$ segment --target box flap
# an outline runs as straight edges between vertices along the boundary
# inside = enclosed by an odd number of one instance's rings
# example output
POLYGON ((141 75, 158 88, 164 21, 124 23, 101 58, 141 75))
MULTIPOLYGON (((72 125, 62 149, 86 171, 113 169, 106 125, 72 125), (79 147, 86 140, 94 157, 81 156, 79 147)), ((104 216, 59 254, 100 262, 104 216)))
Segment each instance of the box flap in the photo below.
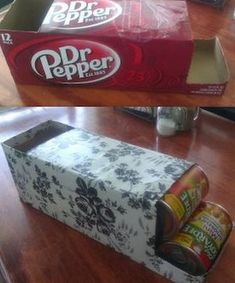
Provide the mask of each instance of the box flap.
POLYGON ((90 0, 83 1, 59 0, 54 0, 44 20, 40 29, 41 32, 77 33, 85 32, 90 34, 99 35, 103 35, 104 28, 108 28, 110 32, 106 33, 106 36, 118 36, 141 41, 158 38, 163 39, 191 40, 191 31, 188 16, 187 7, 185 1, 163 0, 148 0, 144 1, 138 0, 121 0, 117 1, 105 0, 98 1, 90 0))
POLYGON ((148 0, 144 1, 138 0, 118 0, 120 1, 104 0, 97 1, 91 0, 82 1, 64 0, 50 0, 46 1, 42 0, 16 0, 0 25, 1 30, 34 31, 60 33, 79 33, 91 34, 95 36, 103 36, 106 30, 105 36, 116 36, 123 37, 135 40, 145 41, 156 38, 161 39, 171 39, 181 41, 188 40, 192 40, 191 30, 188 17, 187 7, 185 1, 163 0, 148 0))
POLYGON ((44 17, 48 10, 53 0, 19 0, 15 0, 10 9, 0 24, 0 29, 4 30, 25 31, 38 31, 39 28, 42 22, 44 17))
POLYGON ((227 82, 229 79, 229 73, 228 68, 222 49, 221 45, 218 38, 207 40, 195 40, 195 47, 191 64, 187 79, 187 84, 221 84, 227 82))

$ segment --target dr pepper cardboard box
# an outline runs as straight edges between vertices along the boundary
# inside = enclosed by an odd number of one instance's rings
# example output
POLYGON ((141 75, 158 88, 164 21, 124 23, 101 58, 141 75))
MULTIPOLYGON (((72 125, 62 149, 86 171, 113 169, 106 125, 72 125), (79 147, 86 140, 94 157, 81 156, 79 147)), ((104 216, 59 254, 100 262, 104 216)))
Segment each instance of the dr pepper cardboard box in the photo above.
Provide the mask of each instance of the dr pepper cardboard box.
POLYGON ((191 174, 196 165, 192 162, 187 161, 95 134, 82 129, 78 129, 53 121, 46 121, 25 132, 13 137, 2 144, 7 160, 21 200, 44 213, 64 223, 98 241, 129 257, 137 262, 175 282, 182 283, 186 282, 195 283, 203 282, 208 273, 197 276, 190 275, 159 257, 156 252, 157 239, 162 236, 157 228, 158 214, 157 203, 172 186, 176 185, 181 176, 189 178, 187 183, 193 184, 198 188, 203 184, 202 180, 191 174))
POLYGON ((0 42, 13 77, 17 83, 32 84, 80 85, 101 88, 107 88, 161 92, 184 92, 189 93, 219 95, 223 93, 228 79, 228 71, 221 46, 218 39, 202 40, 193 40, 188 17, 187 7, 185 1, 159 0, 119 0, 115 1, 107 0, 84 0, 79 1, 65 0, 16 0, 0 25, 0 42))

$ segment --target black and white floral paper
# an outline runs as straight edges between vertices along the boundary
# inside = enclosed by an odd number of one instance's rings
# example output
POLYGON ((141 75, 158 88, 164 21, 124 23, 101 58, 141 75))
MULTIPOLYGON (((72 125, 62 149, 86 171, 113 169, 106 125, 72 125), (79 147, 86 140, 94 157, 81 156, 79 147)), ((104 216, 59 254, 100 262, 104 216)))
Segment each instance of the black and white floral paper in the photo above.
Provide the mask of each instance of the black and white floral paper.
POLYGON ((50 121, 8 141, 3 144, 8 163, 22 200, 45 213, 101 242, 130 257, 136 261, 176 282, 202 282, 204 278, 191 276, 159 258, 155 254, 155 247, 156 203, 177 179, 188 169, 193 165, 192 163, 105 137, 100 136, 80 129, 73 128, 50 121), (64 131, 57 136, 48 140, 25 152, 19 151, 19 145, 35 137, 38 131, 50 131, 51 127, 59 127, 64 131))

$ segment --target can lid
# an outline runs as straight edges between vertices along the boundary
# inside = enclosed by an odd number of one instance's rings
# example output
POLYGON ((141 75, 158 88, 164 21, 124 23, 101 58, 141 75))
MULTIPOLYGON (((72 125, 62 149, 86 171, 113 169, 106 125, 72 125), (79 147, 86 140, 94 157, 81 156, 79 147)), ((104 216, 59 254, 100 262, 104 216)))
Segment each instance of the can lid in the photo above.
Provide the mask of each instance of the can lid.
POLYGON ((199 255, 193 250, 187 247, 181 246, 180 244, 173 242, 166 242, 159 247, 158 253, 160 257, 174 265, 184 271, 190 274, 195 276, 204 275, 207 271, 206 267, 205 267, 200 259, 199 255))
POLYGON ((161 238, 161 242, 166 241, 172 238, 176 233, 180 227, 179 226, 179 222, 172 209, 167 203, 162 200, 159 200, 157 204, 157 227, 156 232, 157 238, 161 238))
POLYGON ((208 177, 202 168, 197 164, 193 165, 195 166, 196 170, 198 170, 203 177, 204 177, 206 182, 206 186, 204 186, 204 190, 202 190, 202 198, 203 198, 208 194, 209 188, 209 181, 208 177))
POLYGON ((231 231, 233 228, 234 223, 233 222, 231 217, 229 213, 222 205, 209 201, 202 201, 205 203, 215 207, 218 207, 226 216, 229 222, 228 231, 231 231))

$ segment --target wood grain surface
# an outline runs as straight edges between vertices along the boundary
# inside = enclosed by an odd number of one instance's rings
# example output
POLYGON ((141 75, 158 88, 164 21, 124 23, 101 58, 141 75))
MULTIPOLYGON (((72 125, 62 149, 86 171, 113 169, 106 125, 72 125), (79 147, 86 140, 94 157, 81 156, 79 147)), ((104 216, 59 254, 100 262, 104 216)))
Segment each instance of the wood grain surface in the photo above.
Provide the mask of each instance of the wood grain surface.
POLYGON ((216 97, 205 95, 190 95, 175 93, 166 94, 160 93, 139 92, 117 91, 75 87, 56 87, 52 86, 48 87, 43 86, 21 85, 16 86, 11 76, 2 53, 0 52, 0 105, 8 106, 17 105, 32 106, 36 105, 40 106, 49 105, 59 106, 82 105, 110 106, 117 105, 184 105, 193 106, 191 105, 212 106, 230 106, 235 105, 235 21, 233 17, 235 6, 235 0, 230 0, 222 10, 196 3, 188 2, 189 12, 194 38, 211 38, 217 36, 221 41, 228 63, 231 77, 224 95, 216 97))
MULTIPOLYGON (((12 283, 144 283, 165 283, 169 281, 124 256, 43 214, 20 201, 7 164, 2 148, 0 148, 0 178, 1 182, 0 191, 0 256, 3 264, 8 273, 12 283)), ((183 133, 170 138, 158 137, 154 125, 126 113, 116 111, 111 108, 21 108, 0 115, 0 142, 5 140, 35 125, 48 119, 52 119, 130 143, 157 151, 197 162, 202 166, 208 176, 210 184, 210 189, 207 199, 220 203, 227 208, 234 221, 235 217, 235 208, 234 203, 235 197, 234 182, 235 170, 234 163, 235 149, 234 145, 235 135, 235 123, 203 111, 197 125, 192 131, 183 133)), ((226 248, 218 264, 209 276, 208 283, 230 283, 235 282, 235 231, 233 231, 226 248)))

